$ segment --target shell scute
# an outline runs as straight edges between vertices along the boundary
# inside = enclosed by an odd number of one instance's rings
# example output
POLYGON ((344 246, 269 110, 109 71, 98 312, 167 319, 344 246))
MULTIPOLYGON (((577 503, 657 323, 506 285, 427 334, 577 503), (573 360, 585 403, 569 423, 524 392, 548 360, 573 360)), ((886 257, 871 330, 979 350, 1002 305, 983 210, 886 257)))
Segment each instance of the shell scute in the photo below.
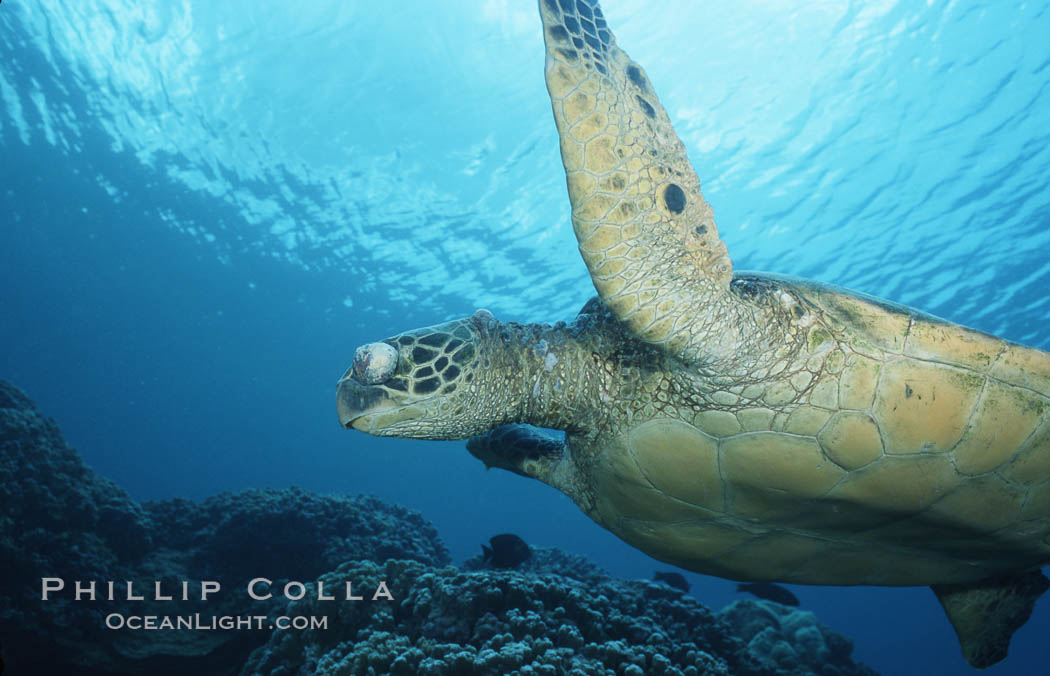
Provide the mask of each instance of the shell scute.
POLYGON ((1026 493, 1020 488, 1006 483, 999 477, 992 475, 966 479, 954 490, 936 502, 929 510, 930 517, 962 529, 990 532, 1003 528, 1019 520, 1026 493))
POLYGON ((881 365, 878 361, 857 355, 854 355, 849 361, 839 378, 838 406, 845 409, 866 410, 871 408, 875 395, 881 365))
POLYGON ((953 450, 957 470, 963 474, 976 475, 991 471, 1014 456, 1039 423, 1048 406, 1047 399, 1025 390, 989 380, 964 436, 953 450))
POLYGON ((1008 343, 990 370, 990 374, 1009 383, 1028 388, 1046 395, 1050 395, 1050 354, 1030 347, 1008 343))
POLYGON ((958 484, 960 477, 954 470, 948 456, 943 454, 924 454, 915 456, 885 456, 862 468, 850 472, 848 479, 836 486, 827 494, 827 498, 863 506, 872 513, 882 512, 887 514, 906 515, 919 512, 944 495, 958 484))
POLYGON ((913 324, 904 351, 906 355, 927 360, 934 360, 969 368, 984 373, 988 369, 1002 351, 1006 344, 1003 340, 981 332, 946 322, 917 319, 913 324))
POLYGON ((828 460, 814 439, 770 432, 757 432, 725 439, 721 445, 721 469, 727 483, 731 488, 729 499, 732 511, 737 515, 781 522, 790 514, 797 512, 807 500, 821 496, 834 486, 846 474, 843 470, 828 460))
POLYGON ((979 396, 985 379, 966 370, 935 363, 903 358, 889 362, 884 366, 873 409, 885 442, 885 449, 888 454, 939 453, 949 451, 962 437, 979 396))
POLYGON ((723 485, 718 466, 718 441, 685 422, 669 419, 649 421, 632 429, 628 435, 630 452, 641 472, 654 488, 672 498, 711 510, 723 510, 723 485))
MULTIPOLYGON (((999 470, 1000 474, 1010 481, 1028 486, 1033 486, 1050 482, 1050 416, 1047 416, 1022 445, 1010 462, 999 470)), ((1050 514, 1050 502, 1048 502, 1046 514, 1050 514)))
POLYGON ((818 436, 818 440, 832 461, 847 470, 858 469, 880 457, 883 453, 882 439, 874 419, 868 413, 852 411, 840 411, 831 419, 818 436))

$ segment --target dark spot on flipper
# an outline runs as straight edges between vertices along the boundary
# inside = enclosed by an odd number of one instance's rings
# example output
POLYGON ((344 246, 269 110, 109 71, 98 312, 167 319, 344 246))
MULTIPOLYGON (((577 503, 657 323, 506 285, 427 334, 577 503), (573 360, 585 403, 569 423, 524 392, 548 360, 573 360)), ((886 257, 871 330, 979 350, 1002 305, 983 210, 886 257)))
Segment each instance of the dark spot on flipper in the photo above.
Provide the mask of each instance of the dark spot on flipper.
POLYGON ((548 32, 552 39, 558 42, 564 42, 568 41, 569 37, 568 33, 563 26, 555 25, 548 28, 548 32))
POLYGON ((636 96, 636 98, 643 111, 646 115, 652 119, 655 119, 655 111, 653 107, 644 99, 640 96, 636 96))
POLYGON ((600 73, 605 74, 608 72, 604 65, 599 62, 596 62, 595 65, 596 68, 600 73))
POLYGON ((598 39, 588 33, 584 33, 584 39, 588 45, 590 45, 596 52, 600 53, 602 50, 602 46, 598 39))
POLYGON ((693 228, 697 236, 704 236, 707 232, 707 225, 700 225, 693 228))
POLYGON ((638 67, 632 64, 627 67, 626 72, 630 81, 644 91, 648 91, 648 83, 638 67))
POLYGON ((557 4, 556 0, 545 0, 545 4, 550 12, 556 14, 559 12, 559 8, 557 4))
POLYGON ((607 46, 611 44, 611 34, 608 30, 602 29, 598 29, 598 36, 600 40, 603 44, 607 46))
POLYGON ((576 11, 575 0, 558 0, 559 3, 562 9, 565 13, 575 13, 576 11))
POLYGON ((413 394, 428 394, 437 390, 441 383, 440 379, 436 377, 432 377, 417 383, 413 386, 413 394))
POLYGON ((593 16, 591 8, 585 0, 578 4, 578 10, 580 15, 589 20, 593 18, 593 16))
POLYGON ((906 398, 910 398, 914 392, 910 386, 906 382, 905 394, 906 398))
POLYGON ((564 22, 565 27, 572 33, 575 35, 579 35, 581 31, 580 30, 579 24, 574 18, 570 17, 565 17, 564 22))
POLYGON ((582 49, 585 44, 581 38, 577 37, 572 37, 572 41, 574 46, 578 49, 582 49))
POLYGON ((805 311, 800 305, 795 305, 793 308, 793 312, 796 318, 801 318, 805 315, 805 311))
POLYGON ((686 197, 681 188, 677 185, 672 183, 665 188, 663 195, 665 203, 669 211, 675 214, 679 214, 683 212, 686 204, 686 197))
POLYGON ((585 33, 597 38, 597 30, 592 21, 585 19, 580 19, 581 26, 585 33))

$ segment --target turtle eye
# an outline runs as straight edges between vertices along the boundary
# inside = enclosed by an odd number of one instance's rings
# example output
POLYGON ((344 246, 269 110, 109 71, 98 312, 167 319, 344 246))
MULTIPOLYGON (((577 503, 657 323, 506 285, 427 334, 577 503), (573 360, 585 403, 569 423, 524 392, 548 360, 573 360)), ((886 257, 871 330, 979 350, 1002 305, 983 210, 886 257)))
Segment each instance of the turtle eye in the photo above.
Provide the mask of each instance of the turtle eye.
POLYGON ((394 374, 398 364, 398 350, 386 343, 371 343, 357 348, 350 372, 355 380, 366 385, 373 385, 385 382, 394 374))

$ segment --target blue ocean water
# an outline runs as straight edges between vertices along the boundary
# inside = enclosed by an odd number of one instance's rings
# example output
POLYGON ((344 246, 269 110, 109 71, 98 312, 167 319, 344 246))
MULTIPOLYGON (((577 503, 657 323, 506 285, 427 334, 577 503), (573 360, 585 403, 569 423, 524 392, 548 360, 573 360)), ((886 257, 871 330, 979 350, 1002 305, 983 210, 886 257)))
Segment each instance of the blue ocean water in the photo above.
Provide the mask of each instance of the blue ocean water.
MULTIPOLYGON (((295 484, 320 492, 367 492, 420 510, 435 523, 459 561, 497 532, 514 531, 533 543, 587 554, 618 575, 647 578, 659 565, 596 526, 554 489, 484 468, 457 443, 380 440, 339 429, 332 389, 359 344, 487 307, 503 320, 567 320, 593 292, 571 232, 557 139, 543 82, 543 42, 532 1, 345 3, 6 0, 0 4, 0 376, 26 389, 91 465, 141 499, 295 484)), ((645 67, 689 151, 737 269, 761 269, 815 278, 885 297, 1036 347, 1050 347, 1050 9, 1042 3, 793 2, 769 0, 722 2, 606 0, 604 11, 622 46, 645 67)), ((965 674, 953 632, 928 589, 794 588, 823 622, 855 639, 857 657, 887 674, 965 674)), ((994 674, 1042 674, 1050 660, 1050 601, 1044 598, 994 674)), ((690 574, 694 595, 716 608, 735 598, 733 583, 690 574)))

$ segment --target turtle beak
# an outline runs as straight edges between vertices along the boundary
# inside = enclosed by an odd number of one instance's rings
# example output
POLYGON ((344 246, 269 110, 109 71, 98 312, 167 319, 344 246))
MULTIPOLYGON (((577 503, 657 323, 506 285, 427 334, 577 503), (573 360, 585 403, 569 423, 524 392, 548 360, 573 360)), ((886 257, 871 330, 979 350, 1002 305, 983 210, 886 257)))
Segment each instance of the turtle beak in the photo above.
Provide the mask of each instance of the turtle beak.
POLYGON ((425 413, 423 409, 409 401, 399 400, 399 393, 394 393, 379 385, 363 385, 349 373, 338 382, 336 395, 337 412, 340 424, 347 429, 352 429, 378 436, 399 436, 398 429, 401 424, 421 418, 425 413))
POLYGON ((353 364, 338 382, 336 396, 337 411, 339 422, 343 427, 381 436, 394 435, 399 424, 420 418, 424 411, 415 405, 418 399, 388 386, 397 369, 398 351, 387 343, 370 343, 357 349, 353 364))
POLYGON ((370 411, 383 407, 384 403, 390 404, 381 388, 358 383, 349 372, 338 382, 336 397, 338 419, 343 428, 367 431, 361 423, 363 416, 370 411))
POLYGON ((368 431, 356 423, 367 413, 393 405, 384 389, 377 386, 388 380, 395 371, 398 357, 396 349, 385 343, 370 343, 356 349, 353 363, 337 384, 337 411, 340 423, 345 428, 352 428, 368 431))

